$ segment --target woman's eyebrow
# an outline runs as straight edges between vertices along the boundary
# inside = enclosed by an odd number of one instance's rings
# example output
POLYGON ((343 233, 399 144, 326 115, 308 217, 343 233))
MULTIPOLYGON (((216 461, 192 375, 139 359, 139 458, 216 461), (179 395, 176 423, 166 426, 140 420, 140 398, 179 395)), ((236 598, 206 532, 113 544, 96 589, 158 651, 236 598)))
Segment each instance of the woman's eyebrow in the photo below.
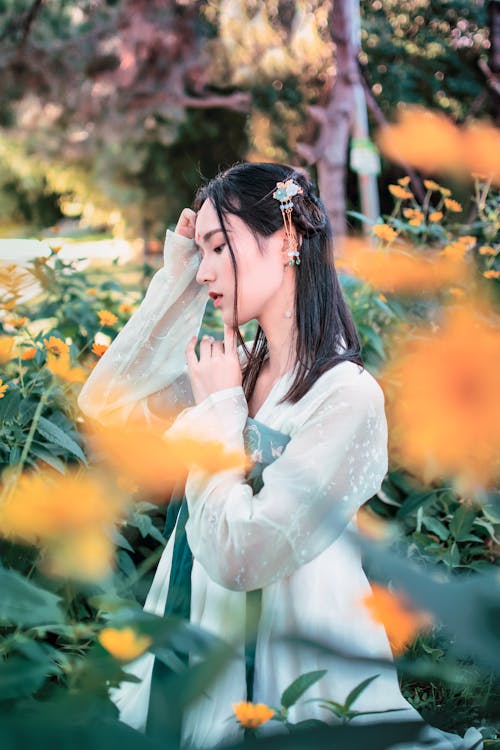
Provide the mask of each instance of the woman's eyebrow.
MULTIPOLYGON (((203 243, 205 243, 214 235, 219 232, 223 231, 221 227, 210 230, 204 234, 203 239, 203 243)), ((195 245, 198 251, 201 251, 201 248, 199 244, 198 244, 195 239, 195 245)), ((230 233, 230 230, 227 230, 228 233, 230 233)))

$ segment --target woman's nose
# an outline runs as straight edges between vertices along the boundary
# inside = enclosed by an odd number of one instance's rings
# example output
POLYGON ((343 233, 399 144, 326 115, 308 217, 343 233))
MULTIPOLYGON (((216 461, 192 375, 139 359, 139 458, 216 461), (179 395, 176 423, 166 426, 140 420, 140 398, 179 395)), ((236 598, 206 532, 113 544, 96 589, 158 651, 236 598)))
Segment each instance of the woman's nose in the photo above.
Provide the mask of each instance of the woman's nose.
POLYGON ((199 265, 196 275, 196 280, 199 285, 210 283, 214 279, 214 275, 213 270, 210 265, 206 258, 202 258, 199 265))

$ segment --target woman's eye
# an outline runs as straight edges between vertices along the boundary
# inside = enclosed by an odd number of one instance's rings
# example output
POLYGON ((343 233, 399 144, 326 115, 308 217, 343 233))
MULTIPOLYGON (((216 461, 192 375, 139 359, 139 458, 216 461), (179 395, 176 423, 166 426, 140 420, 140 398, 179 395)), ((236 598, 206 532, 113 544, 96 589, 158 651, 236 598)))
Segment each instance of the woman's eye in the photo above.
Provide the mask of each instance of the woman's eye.
POLYGON ((218 246, 213 249, 213 253, 214 252, 218 254, 222 252, 224 248, 224 244, 219 246, 218 246))

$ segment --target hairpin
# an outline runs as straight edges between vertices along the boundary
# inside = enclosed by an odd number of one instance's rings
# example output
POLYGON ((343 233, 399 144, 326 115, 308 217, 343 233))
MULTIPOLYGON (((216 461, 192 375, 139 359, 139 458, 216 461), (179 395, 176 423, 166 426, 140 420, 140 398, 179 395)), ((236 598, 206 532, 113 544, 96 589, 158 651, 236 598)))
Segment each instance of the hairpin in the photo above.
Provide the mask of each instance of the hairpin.
POLYGON ((284 223, 285 233, 288 240, 289 249, 287 254, 290 258, 288 265, 300 265, 300 260, 299 253, 297 249, 298 244, 295 230, 292 223, 293 199, 296 195, 304 193, 302 189, 294 180, 290 178, 284 182, 277 182, 276 189, 273 194, 273 198, 279 201, 284 223))

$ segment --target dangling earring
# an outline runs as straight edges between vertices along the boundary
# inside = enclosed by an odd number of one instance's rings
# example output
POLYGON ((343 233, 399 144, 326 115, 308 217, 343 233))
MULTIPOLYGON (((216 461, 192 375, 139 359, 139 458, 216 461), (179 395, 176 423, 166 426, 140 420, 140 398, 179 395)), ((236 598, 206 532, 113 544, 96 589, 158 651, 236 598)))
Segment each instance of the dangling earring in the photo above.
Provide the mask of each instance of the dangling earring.
POLYGON ((290 310, 286 310, 284 313, 284 317, 289 319, 290 318, 292 317, 292 312, 290 310))

